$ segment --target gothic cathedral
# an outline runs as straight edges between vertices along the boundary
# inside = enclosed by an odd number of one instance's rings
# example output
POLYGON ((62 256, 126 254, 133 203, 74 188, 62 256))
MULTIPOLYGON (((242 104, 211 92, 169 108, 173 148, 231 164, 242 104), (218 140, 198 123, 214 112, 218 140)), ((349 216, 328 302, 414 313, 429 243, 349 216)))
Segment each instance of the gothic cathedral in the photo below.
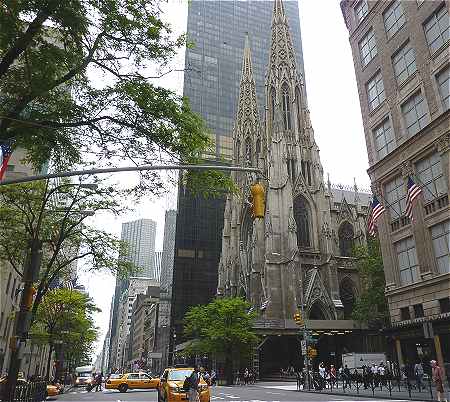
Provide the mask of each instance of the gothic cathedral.
POLYGON ((239 194, 228 196, 225 207, 222 252, 219 268, 218 296, 243 296, 260 315, 256 325, 263 335, 293 336, 298 332, 293 317, 296 312, 303 310, 311 328, 341 334, 351 333, 357 326, 350 318, 353 303, 360 289, 360 283, 351 254, 352 246, 366 243, 366 223, 370 194, 359 192, 355 184, 353 190, 331 187, 329 180, 325 185, 319 153, 310 119, 305 93, 305 82, 297 67, 287 19, 284 12, 282 0, 274 0, 271 47, 265 82, 265 119, 259 116, 249 40, 245 40, 240 91, 233 134, 234 146, 233 165, 260 167, 263 173, 260 178, 251 173, 233 172, 233 178, 240 190, 239 194), (252 216, 250 188, 256 183, 261 184, 266 200, 265 213, 260 216, 252 216))

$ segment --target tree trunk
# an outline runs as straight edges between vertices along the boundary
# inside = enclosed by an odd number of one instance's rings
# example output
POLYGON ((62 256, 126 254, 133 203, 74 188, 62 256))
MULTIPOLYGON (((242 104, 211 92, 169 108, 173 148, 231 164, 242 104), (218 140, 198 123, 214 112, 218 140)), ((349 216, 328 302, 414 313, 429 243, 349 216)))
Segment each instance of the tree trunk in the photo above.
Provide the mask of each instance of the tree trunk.
POLYGON ((224 366, 225 375, 226 385, 233 385, 233 364, 232 357, 231 353, 227 353, 226 357, 225 358, 225 368, 224 366))
POLYGON ((53 346, 54 345, 50 344, 50 347, 47 359, 46 375, 45 378, 47 382, 49 382, 50 374, 50 368, 51 358, 53 351, 53 346))

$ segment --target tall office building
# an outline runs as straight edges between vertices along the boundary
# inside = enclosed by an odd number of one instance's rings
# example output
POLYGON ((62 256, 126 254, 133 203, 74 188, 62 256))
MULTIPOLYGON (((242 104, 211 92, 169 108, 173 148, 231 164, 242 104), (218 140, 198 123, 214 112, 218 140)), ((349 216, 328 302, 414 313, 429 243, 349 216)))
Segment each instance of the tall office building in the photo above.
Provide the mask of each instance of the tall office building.
POLYGON ((139 277, 146 277, 156 279, 157 276, 155 266, 155 249, 156 227, 156 222, 150 219, 140 219, 135 221, 123 223, 122 226, 121 240, 127 242, 129 246, 129 249, 127 255, 122 257, 133 263, 141 269, 138 274, 139 277))
POLYGON ((155 263, 155 278, 159 283, 160 279, 162 262, 163 251, 156 251, 154 255, 155 263))
MULTIPOLYGON (((139 220, 128 222, 122 224, 121 240, 126 241, 129 246, 128 254, 120 257, 132 262, 141 269, 137 276, 156 280, 155 263, 155 249, 156 223, 149 219, 139 219, 139 220)), ((118 337, 119 325, 118 327, 120 301, 123 294, 129 287, 129 279, 117 277, 115 288, 113 306, 110 313, 112 317, 110 327, 111 336, 109 358, 109 367, 115 366, 113 360, 118 347, 118 337)))
POLYGON ((170 323, 171 307, 172 289, 173 267, 174 259, 175 237, 177 211, 173 210, 168 210, 165 214, 165 220, 162 257, 161 266, 160 291, 157 329, 156 344, 156 351, 161 353, 161 362, 162 366, 167 365, 168 359, 168 348, 170 337, 170 323))
MULTIPOLYGON (((189 6, 188 14, 187 35, 196 45, 186 51, 186 71, 184 79, 184 96, 188 97, 193 110, 203 117, 214 136, 215 146, 215 154, 211 155, 212 160, 222 157, 226 160, 230 160, 233 152, 232 133, 236 110, 242 66, 242 59, 246 33, 248 33, 253 51, 253 65, 258 105, 264 105, 264 78, 269 58, 273 1, 269 0, 226 1, 214 0, 193 0, 189 6)), ((176 230, 173 283, 172 310, 172 326, 178 341, 182 341, 182 319, 190 306, 208 303, 216 293, 219 258, 221 250, 221 235, 223 227, 224 199, 206 199, 192 195, 180 185, 178 196, 178 212, 176 230)), ((297 65, 300 73, 304 73, 300 30, 298 1, 285 1, 285 10, 291 29, 297 65)), ((266 115, 261 108, 261 116, 266 115)))
POLYGON ((392 327, 386 333, 401 367, 404 363, 436 358, 443 369, 450 363, 450 244, 449 195, 449 87, 449 22, 448 1, 354 1, 346 0, 341 2, 342 11, 350 36, 370 167, 368 171, 374 191, 387 210, 377 222, 386 280, 386 290, 392 327), (411 180, 422 189, 412 209, 412 219, 408 216, 407 201, 408 184, 411 180))

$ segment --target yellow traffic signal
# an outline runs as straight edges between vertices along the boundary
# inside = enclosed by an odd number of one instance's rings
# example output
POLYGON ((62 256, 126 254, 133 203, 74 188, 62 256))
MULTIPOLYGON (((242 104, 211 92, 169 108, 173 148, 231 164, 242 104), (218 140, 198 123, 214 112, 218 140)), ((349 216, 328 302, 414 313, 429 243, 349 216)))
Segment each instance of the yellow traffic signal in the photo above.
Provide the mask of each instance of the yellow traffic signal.
POLYGON ((308 346, 307 354, 309 358, 314 358, 316 357, 318 353, 317 354, 317 349, 314 348, 310 346, 308 346))
POLYGON ((301 313, 298 312, 294 314, 294 321, 295 321, 297 325, 302 326, 304 323, 302 318, 301 313))
POLYGON ((264 187, 259 183, 251 185, 250 189, 252 196, 252 216, 255 218, 263 218, 265 213, 265 194, 264 187))

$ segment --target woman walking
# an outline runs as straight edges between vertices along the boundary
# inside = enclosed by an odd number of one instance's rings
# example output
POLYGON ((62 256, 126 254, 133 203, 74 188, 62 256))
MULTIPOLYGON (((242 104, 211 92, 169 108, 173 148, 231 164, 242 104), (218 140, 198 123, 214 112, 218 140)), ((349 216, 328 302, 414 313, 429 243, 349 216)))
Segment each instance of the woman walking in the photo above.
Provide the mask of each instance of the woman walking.
POLYGON ((443 400, 440 398, 444 397, 443 401, 447 402, 447 400, 444 395, 443 380, 443 372, 442 368, 438 365, 436 360, 432 360, 430 363, 432 368, 432 379, 434 384, 435 384, 437 395, 437 400, 439 401, 443 400))

